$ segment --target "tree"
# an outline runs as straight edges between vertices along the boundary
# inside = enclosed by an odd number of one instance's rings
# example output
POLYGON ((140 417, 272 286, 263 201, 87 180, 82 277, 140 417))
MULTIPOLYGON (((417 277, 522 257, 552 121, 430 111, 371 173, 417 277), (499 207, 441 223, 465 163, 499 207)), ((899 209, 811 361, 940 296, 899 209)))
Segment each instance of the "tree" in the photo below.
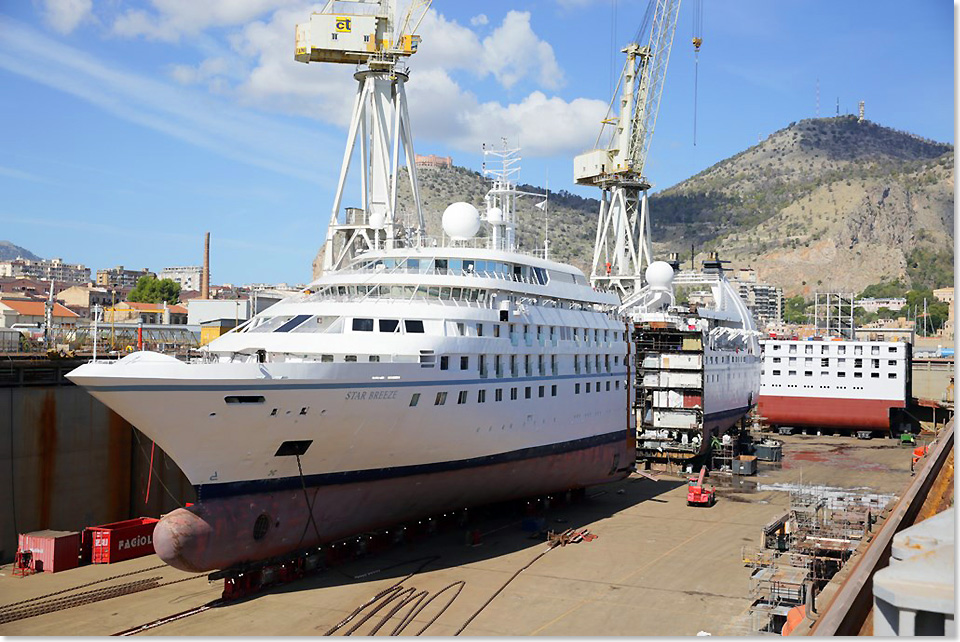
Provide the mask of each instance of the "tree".
POLYGON ((785 305, 784 318, 785 322, 798 324, 806 322, 807 318, 806 310, 809 304, 801 295, 797 295, 786 300, 785 305))
POLYGON ((181 288, 179 284, 170 279, 165 279, 159 280, 152 276, 147 275, 139 278, 135 287, 128 295, 128 300, 132 302, 159 303, 164 301, 170 304, 178 303, 181 288))
POLYGON ((902 283, 897 281, 895 282, 882 282, 870 285, 864 289, 859 298, 895 298, 904 296, 907 287, 902 283))

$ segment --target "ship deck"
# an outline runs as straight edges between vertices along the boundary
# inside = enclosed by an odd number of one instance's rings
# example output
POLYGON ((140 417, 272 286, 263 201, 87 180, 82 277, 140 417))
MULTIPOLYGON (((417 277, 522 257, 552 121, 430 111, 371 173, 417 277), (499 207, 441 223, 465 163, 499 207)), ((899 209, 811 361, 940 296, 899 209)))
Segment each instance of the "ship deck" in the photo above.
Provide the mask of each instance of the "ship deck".
MULTIPOLYGON (((712 508, 687 507, 685 478, 663 476, 656 482, 636 475, 619 482, 589 489, 586 498, 578 503, 554 505, 544 513, 549 530, 587 527, 598 538, 553 549, 521 529, 521 515, 493 514, 477 519, 472 526, 482 532, 479 545, 467 545, 464 530, 448 531, 355 560, 244 599, 215 606, 141 633, 167 635, 312 635, 325 633, 372 597, 398 583, 436 596, 403 632, 412 635, 438 615, 425 633, 451 636, 476 614, 463 633, 474 635, 692 635, 704 630, 712 634, 749 635, 750 569, 743 565, 742 548, 759 545, 762 528, 789 507, 789 493, 768 486, 821 485, 882 494, 898 494, 909 483, 911 450, 888 438, 862 442, 848 436, 783 436, 783 463, 761 463, 759 474, 729 485, 717 474, 707 479, 718 488, 719 502, 712 508)), ((158 577, 158 587, 0 624, 0 635, 109 635, 206 605, 219 599, 224 583, 162 566, 155 555, 110 565, 92 565, 54 574, 14 577, 10 564, 0 568, 0 604, 7 606, 33 597, 37 606, 52 607, 56 599, 103 588, 128 586, 134 581, 158 577), (79 586, 113 577, 83 589, 79 586), (51 593, 75 589, 55 597, 51 593)), ((390 606, 358 627, 355 634, 369 634, 390 606)), ((378 632, 390 633, 409 609, 404 609, 378 632)), ((362 618, 363 613, 336 633, 341 635, 362 618)))

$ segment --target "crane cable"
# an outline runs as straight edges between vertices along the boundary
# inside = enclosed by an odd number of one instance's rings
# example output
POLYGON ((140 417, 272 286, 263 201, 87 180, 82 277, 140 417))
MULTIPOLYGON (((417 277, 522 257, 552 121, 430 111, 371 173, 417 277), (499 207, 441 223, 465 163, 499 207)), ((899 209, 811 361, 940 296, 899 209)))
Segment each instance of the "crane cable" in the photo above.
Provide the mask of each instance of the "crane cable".
POLYGON ((693 122, 693 145, 696 146, 697 118, 698 70, 700 48, 702 44, 702 15, 703 13, 702 0, 694 0, 693 5, 693 26, 692 43, 694 47, 695 61, 694 97, 693 106, 694 115, 693 122))

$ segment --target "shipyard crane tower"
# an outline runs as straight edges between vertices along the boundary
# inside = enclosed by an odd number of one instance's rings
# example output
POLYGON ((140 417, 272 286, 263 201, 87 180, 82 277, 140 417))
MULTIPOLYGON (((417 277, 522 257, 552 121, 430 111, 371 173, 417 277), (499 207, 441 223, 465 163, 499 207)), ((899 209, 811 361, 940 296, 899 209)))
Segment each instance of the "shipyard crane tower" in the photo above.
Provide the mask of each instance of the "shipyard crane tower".
POLYGON ((402 18, 395 20, 396 0, 329 0, 322 10, 311 15, 308 23, 297 25, 295 60, 306 63, 319 62, 356 65, 354 77, 358 82, 345 150, 326 237, 323 266, 324 271, 340 268, 361 252, 371 248, 393 248, 402 239, 407 243, 417 243, 423 238, 424 222, 419 194, 411 128, 404 86, 410 75, 405 60, 416 52, 421 38, 415 34, 432 0, 413 0, 402 18), (416 221, 411 225, 398 213, 397 198, 401 142, 416 210, 416 221), (346 183, 358 139, 360 144, 360 207, 341 207, 346 183))
POLYGON ((634 42, 621 49, 627 58, 594 149, 576 157, 574 161, 574 179, 577 184, 595 186, 601 189, 600 210, 590 282, 596 287, 617 291, 624 299, 641 287, 643 268, 652 261, 647 192, 651 186, 644 174, 644 167, 654 130, 669 57, 675 32, 680 0, 652 0, 634 42), (614 114, 614 104, 621 87, 619 114, 614 114), (638 45, 649 26, 649 36, 646 44, 638 45), (608 135, 606 147, 600 147, 605 135, 608 135))

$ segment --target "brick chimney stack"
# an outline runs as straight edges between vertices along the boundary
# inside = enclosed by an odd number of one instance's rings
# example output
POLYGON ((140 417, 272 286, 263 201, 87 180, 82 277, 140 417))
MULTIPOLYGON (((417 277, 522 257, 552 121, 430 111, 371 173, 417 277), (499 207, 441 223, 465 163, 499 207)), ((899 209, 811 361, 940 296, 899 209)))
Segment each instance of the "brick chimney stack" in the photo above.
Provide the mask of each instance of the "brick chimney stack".
POLYGON ((201 277, 201 299, 208 299, 210 294, 209 287, 209 268, 210 234, 208 231, 205 235, 204 254, 203 267, 201 277))

